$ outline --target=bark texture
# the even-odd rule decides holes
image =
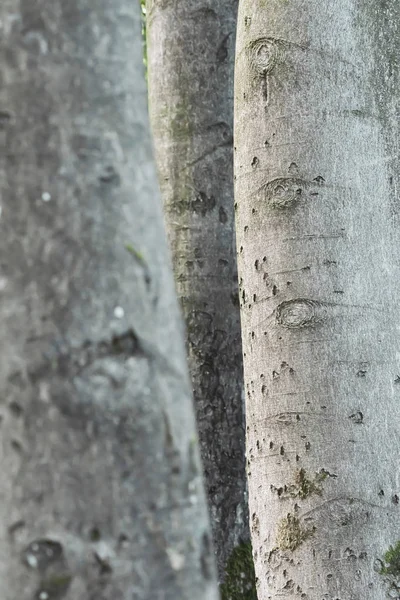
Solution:
[[[129,600],[217,599],[218,595],[197,445],[189,381],[186,371],[182,330],[164,234],[148,129],[139,4],[125,0],[69,0],[3,0],[0,7],[0,67],[1,210],[0,227],[1,414],[0,555],[0,597],[4,600]]]
[[[186,320],[190,367],[193,385],[204,468],[220,575],[223,580],[227,561],[236,546],[249,540],[244,447],[245,438],[242,360],[234,230],[233,187],[233,78],[235,34],[237,1],[228,0],[203,0],[175,1],[147,0],[148,53],[150,114],[168,233],[172,250],[176,284]]]
[[[398,103],[400,44],[400,7],[397,0],[338,0],[330,3],[317,0],[242,0],[239,8],[235,94],[235,163],[239,272],[247,409],[248,469],[252,539],[260,600],[284,598],[315,600],[380,600],[400,597],[398,425],[400,421],[399,331],[395,321],[400,301],[400,272],[399,136]]]

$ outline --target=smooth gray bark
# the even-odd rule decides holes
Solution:
[[[400,597],[399,471],[398,466],[400,407],[399,333],[396,318],[400,303],[399,116],[400,6],[397,0],[337,0],[328,3],[317,0],[240,0],[235,85],[235,161],[238,249],[247,409],[250,513],[259,600],[286,598],[314,600],[380,600]]]
[[[172,250],[176,284],[187,327],[189,361],[194,393],[202,454],[220,576],[223,580],[227,560],[236,546],[249,538],[244,447],[245,432],[244,419],[242,359],[234,229],[233,191],[233,73],[237,2],[230,0],[175,0],[169,1],[147,0],[148,57],[150,114],[168,235]]]
[[[126,0],[3,0],[0,6],[0,116],[1,162],[0,272],[1,372],[0,595],[1,600],[162,600],[218,598],[208,522],[198,454],[189,381],[186,371],[181,322],[173,285],[148,131],[147,96],[143,72],[139,4]]]

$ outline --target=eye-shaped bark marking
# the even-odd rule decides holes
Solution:
[[[246,48],[248,60],[251,70],[257,74],[261,79],[263,83],[262,88],[263,95],[267,105],[269,101],[269,76],[277,64],[283,62],[285,51],[291,48],[305,49],[305,46],[282,39],[270,37],[264,37],[251,41]]]
[[[265,200],[271,207],[279,209],[287,209],[296,205],[304,196],[306,191],[313,185],[309,182],[300,178],[277,178],[262,186],[259,191],[263,193]]]
[[[311,181],[298,177],[279,177],[264,184],[257,189],[256,194],[262,196],[266,204],[275,209],[282,210],[293,208],[301,201],[311,197],[317,197],[320,193],[321,188],[324,184],[324,180],[321,176]]]
[[[259,38],[249,44],[247,50],[250,64],[253,70],[262,75],[266,75],[270,73],[276,64],[283,56],[284,49],[287,43],[282,40],[277,40],[273,38]]]
[[[276,309],[276,319],[277,323],[286,328],[291,329],[297,329],[305,327],[311,327],[319,322],[324,320],[324,306],[320,303],[312,300],[301,298],[281,302]]]

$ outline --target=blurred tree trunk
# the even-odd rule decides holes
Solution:
[[[230,0],[205,0],[173,1],[147,0],[148,61],[150,114],[168,234],[172,250],[176,283],[187,326],[189,362],[194,392],[202,453],[220,575],[222,580],[228,558],[238,544],[249,539],[245,473],[243,383],[234,226],[233,195],[233,124],[233,71],[237,2]]]
[[[247,408],[250,511],[259,600],[281,598],[382,600],[387,597],[400,598],[400,581],[398,433],[400,418],[399,336],[396,317],[400,301],[399,122],[398,118],[400,6],[397,0],[356,2],[352,0],[330,2],[294,0],[241,0],[238,22],[237,62],[235,76],[235,117],[237,229]]]
[[[148,130],[147,97],[143,73],[140,5],[127,0],[70,0],[4,0],[0,6],[1,40],[0,134],[2,139],[0,245],[1,399],[1,468],[0,597],[4,600],[91,600],[161,600],[218,598],[206,507],[201,478],[189,381],[185,367],[183,335],[164,235]]]

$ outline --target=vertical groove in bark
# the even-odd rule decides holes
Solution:
[[[339,0],[331,4],[317,0],[241,0],[239,9],[235,93],[235,161],[238,259],[246,389],[249,496],[253,547],[260,600],[286,597],[312,600],[346,598],[380,599],[400,597],[399,545],[398,423],[400,419],[398,337],[395,315],[400,302],[399,221],[399,142],[398,99],[400,48],[399,38],[400,8],[396,0]]]
[[[162,2],[150,0],[147,4],[150,114],[168,233],[172,250],[176,283],[187,326],[189,361],[193,384],[202,454],[214,532],[214,538],[221,580],[229,557],[239,542],[248,542],[249,534],[245,478],[243,380],[234,231],[232,154],[233,80],[233,63],[236,17],[236,2],[199,0]]]
[[[1,324],[0,407],[1,460],[0,507],[0,599],[55,600],[201,599],[218,597],[188,378],[185,367],[183,336],[168,257],[148,131],[147,96],[143,72],[139,6],[127,0],[70,0],[4,0],[0,7],[0,137],[1,141],[0,216],[0,320]]]

